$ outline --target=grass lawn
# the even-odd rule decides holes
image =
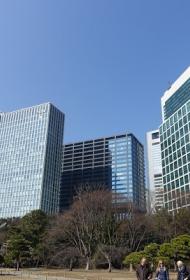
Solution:
[[[21,270],[18,274],[13,270],[7,270],[7,273],[4,273],[4,275],[0,276],[0,279],[5,280],[20,280],[20,279],[24,280],[28,280],[32,279],[37,280],[37,279],[42,280],[60,280],[63,278],[69,279],[94,280],[136,280],[135,273],[136,272],[130,272],[126,270],[114,270],[110,273],[109,273],[105,270],[91,270],[87,272],[83,270],[79,269],[74,270],[71,272],[67,270],[59,269],[23,269],[25,270]],[[170,280],[175,280],[176,278],[176,274],[174,273],[170,273]],[[5,275],[6,274],[11,274],[9,275]]]

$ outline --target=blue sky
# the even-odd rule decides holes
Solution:
[[[65,143],[83,139],[89,139],[128,131],[133,133],[144,143],[146,131],[157,128],[161,120],[160,99],[170,82],[174,81],[179,75],[190,63],[190,0],[64,0],[0,0],[0,94],[1,100],[0,111],[8,111],[49,101],[66,113],[65,133]]]

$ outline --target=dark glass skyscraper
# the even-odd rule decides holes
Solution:
[[[104,186],[116,194],[122,194],[122,201],[131,201],[140,210],[145,211],[146,206],[144,172],[144,149],[142,145],[133,134],[124,134],[120,135],[70,144],[63,145],[62,176],[60,197],[60,207],[61,211],[68,209],[72,203],[75,196],[79,188],[84,187],[86,183],[89,186]]]

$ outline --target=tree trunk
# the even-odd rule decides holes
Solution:
[[[36,267],[38,267],[39,263],[39,257],[36,262]]]
[[[133,266],[131,262],[130,265],[129,271],[132,272],[133,272]]]
[[[174,270],[176,273],[177,269],[177,265],[175,260],[174,262]]]
[[[112,271],[112,267],[110,259],[108,257],[108,272],[111,272]]]
[[[72,271],[73,269],[73,260],[71,258],[70,263],[69,270]]]
[[[88,256],[86,262],[86,267],[85,269],[87,272],[90,268],[90,258]]]
[[[16,269],[18,272],[20,268],[19,264],[19,260],[17,260],[16,263]]]

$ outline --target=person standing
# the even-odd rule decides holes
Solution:
[[[138,280],[148,280],[152,279],[152,272],[146,258],[142,258],[140,263],[137,267],[136,271],[136,275]]]
[[[185,265],[182,261],[178,261],[177,263],[177,267],[178,273],[177,280],[190,280],[190,269],[186,266]]]
[[[158,265],[156,271],[156,280],[169,280],[169,273],[167,268],[162,260],[159,260]]]

